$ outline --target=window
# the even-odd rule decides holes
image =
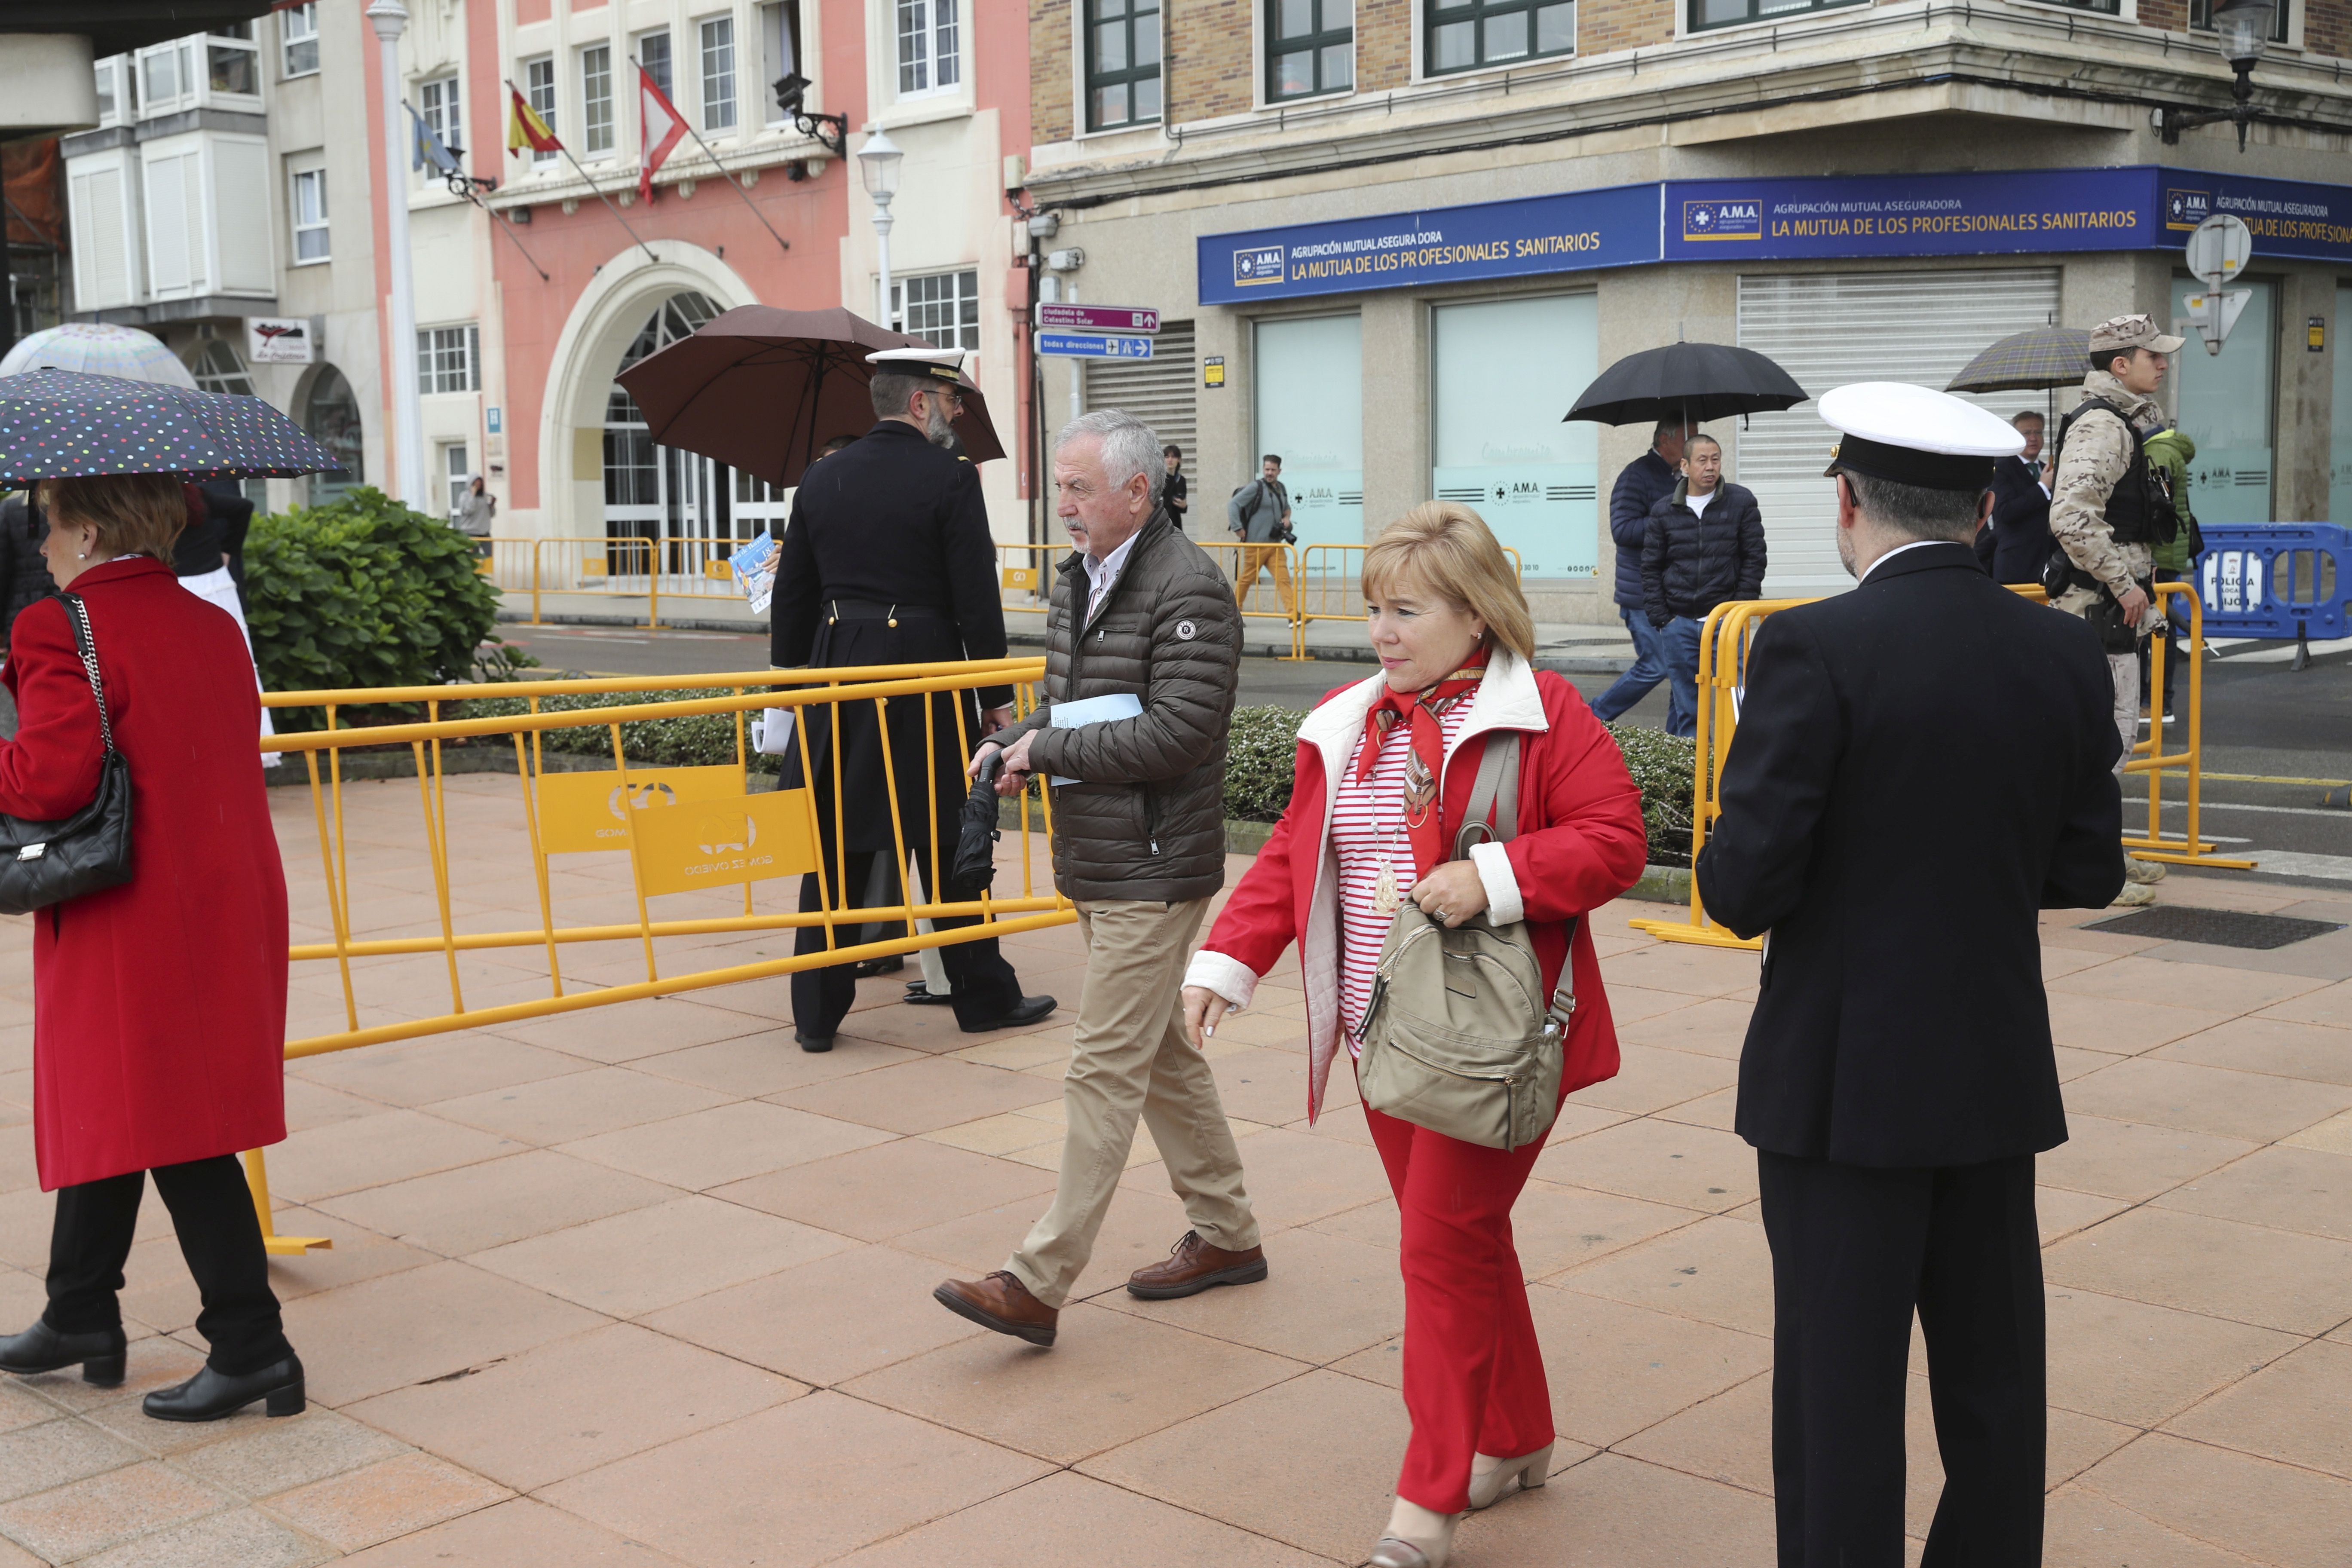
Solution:
[[[447,502],[446,510],[454,520],[470,487],[469,448],[466,442],[444,443],[441,449]]]
[[[1352,89],[1353,83],[1353,0],[1268,0],[1267,100],[1276,101]]]
[[[425,81],[420,84],[419,117],[425,124],[453,153],[462,152],[463,144],[458,79],[453,76]]]
[[[1864,3],[1867,0],[1691,0],[1689,28],[1696,31],[1759,20],[1786,17]]]
[[[121,72],[121,62],[115,58],[98,61],[94,68],[97,100],[98,120],[101,125],[114,122],[118,110],[117,79]]]
[[[279,18],[283,76],[289,79],[317,72],[320,68],[315,0],[309,1],[280,12]]]
[[[645,34],[638,41],[637,58],[646,74],[666,97],[673,97],[671,41],[667,30]]]
[[[557,100],[554,60],[551,56],[526,61],[523,68],[526,100],[552,133],[556,129]],[[533,149],[530,157],[533,166],[555,163],[559,153]]]
[[[458,326],[425,329],[417,332],[419,391],[424,395],[478,392],[478,328],[471,323]]]
[[[224,340],[213,339],[203,343],[191,369],[199,389],[208,393],[246,395],[255,395],[255,390],[249,373],[234,347]]]
[[[352,488],[364,483],[362,426],[358,404],[347,380],[334,366],[321,365],[307,397],[302,420],[303,430],[336,457],[341,468],[311,478],[310,484],[311,503],[320,505],[340,498]]]
[[[210,28],[205,41],[208,87],[213,94],[252,96],[258,95],[258,49],[254,38],[253,22],[216,23]]]
[[[322,262],[330,258],[326,173],[322,168],[295,171],[292,174],[290,209],[296,265]]]
[[[702,130],[713,132],[732,129],[737,122],[736,54],[734,20],[724,16],[700,23],[701,98]]]
[[[798,0],[780,0],[759,6],[765,65],[759,79],[765,84],[777,84],[788,77],[800,78],[803,92],[808,83],[800,68]],[[772,85],[763,98],[767,123],[782,123],[790,118],[774,98]]]
[[[1531,578],[1591,577],[1597,570],[1600,510],[1598,427],[1586,422],[1563,423],[1549,413],[1553,396],[1585,386],[1600,371],[1598,295],[1584,294],[1435,306],[1430,312],[1432,445],[1429,495],[1475,507],[1499,542],[1518,551],[1523,575]]]
[[[1572,55],[1575,47],[1575,5],[1572,0],[1426,0],[1425,70],[1433,75],[1535,58]]]
[[[193,95],[194,89],[194,58],[190,44],[184,41],[165,45],[142,54],[139,61],[142,79],[140,97],[152,110],[168,111],[182,97]]]
[[[2212,12],[2214,8],[2212,0],[2189,0],[2189,25],[2192,31],[2213,32]],[[2275,8],[2268,41],[2282,44],[2289,43],[2290,6],[2287,0],[2281,0]],[[2116,9],[2115,0],[2109,0],[2107,4],[2098,8],[2113,13]]]
[[[978,271],[973,269],[931,276],[893,279],[892,319],[898,331],[924,338],[938,347],[977,351],[980,345]]]
[[[590,153],[609,153],[614,150],[614,141],[611,48],[609,45],[600,45],[583,49],[580,56],[583,89],[583,150]]]
[[[1098,130],[1160,121],[1161,112],[1160,35],[1160,0],[1087,0],[1087,106],[1088,129]]]
[[[895,0],[898,95],[905,97],[942,90],[961,82],[958,0]]]

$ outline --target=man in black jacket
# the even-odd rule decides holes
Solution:
[[[1899,1568],[1904,1560],[1904,1414],[1911,1316],[1923,1323],[1945,1487],[1923,1559],[1937,1568],[2014,1568],[2041,1563],[2045,1447],[2043,1305],[2033,1189],[2034,1157],[2067,1136],[2039,963],[2038,910],[2105,906],[2124,880],[2109,680],[2095,632],[1995,585],[1968,547],[1983,515],[1994,458],[2020,442],[1995,416],[1927,388],[1873,384],[1825,394],[1821,416],[1844,433],[1836,459],[1839,553],[1862,584],[1851,593],[1770,616],[1749,651],[1743,708],[1721,782],[1723,810],[1695,871],[1707,912],[1743,937],[1766,935],[1760,990],[1741,1058],[1736,1128],[1758,1151],[1761,1207],[1775,1277],[1774,1467],[1780,1568]],[[1913,873],[1938,824],[1967,824],[1968,853],[1943,856],[1932,894]]]
[[[1673,684],[1668,731],[1687,738],[1696,734],[1697,666],[1702,621],[1722,602],[1759,598],[1766,569],[1766,546],[1759,506],[1751,490],[1721,480],[1722,451],[1713,437],[1696,434],[1685,447],[1684,480],[1654,505],[1645,523],[1640,567],[1645,616],[1656,633],[1661,654]]]
[[[1615,552],[1614,599],[1636,652],[1635,660],[1591,707],[1604,722],[1613,722],[1666,678],[1667,668],[1654,628],[1644,616],[1641,572],[1641,554],[1650,510],[1675,487],[1690,427],[1679,420],[1660,421],[1654,428],[1653,447],[1626,466],[1618,476],[1611,497],[1609,526]],[[1668,726],[1678,733],[1689,733],[1690,711],[1678,707],[1679,690],[1670,687]]]
[[[2026,410],[2011,421],[2025,444],[2018,456],[2002,458],[1995,464],[1990,523],[1978,543],[1979,554],[1996,582],[2003,584],[2039,584],[2044,562],[2056,546],[2049,527],[2051,498],[2046,469],[2041,456],[2046,421],[2042,414]]]
[[[994,552],[976,468],[945,450],[962,382],[954,351],[894,350],[869,356],[877,424],[866,436],[808,468],[780,542],[772,628],[772,663],[778,668],[870,666],[1001,658],[1007,653]],[[876,854],[897,855],[887,776],[896,775],[898,822],[928,889],[940,888],[931,856],[933,821],[943,855],[953,852],[965,793],[963,746],[1011,721],[1010,686],[967,693],[936,693],[928,703],[932,741],[926,741],[926,703],[902,700],[888,704],[888,771],[872,703],[801,708],[815,783],[822,870],[803,879],[801,910],[824,909],[828,878],[845,861],[845,889],[867,889]],[[1023,997],[1013,971],[992,937],[941,948],[958,1024],[971,1033],[1037,1021],[1055,1008],[1053,997]],[[856,994],[849,966],[798,971],[791,982],[796,1036],[806,1051],[828,1051]],[[823,951],[825,931],[814,925],[799,931],[796,953]],[[786,757],[785,787],[802,784],[797,744]],[[836,823],[834,751],[838,723],[841,816]],[[936,920],[937,930],[973,923],[968,918]]]

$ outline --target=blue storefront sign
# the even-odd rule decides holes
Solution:
[[[2352,188],[2138,165],[2104,168],[1774,179],[1667,182],[1201,237],[1196,243],[1200,301],[1224,304],[1677,261],[1881,258],[2179,248],[2204,217],[2223,213],[2242,217],[2252,231],[2256,258],[2352,262]]]
[[[1254,299],[1293,298],[1633,265],[1658,260],[1657,186],[1635,185],[1199,238],[1197,245],[1200,300],[1204,303],[1241,303]]]
[[[2111,250],[2152,246],[2162,231],[2151,208],[2156,172],[2144,167],[1809,179],[1667,182],[1663,187],[1664,260],[1799,259]]]

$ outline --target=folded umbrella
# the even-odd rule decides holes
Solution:
[[[992,883],[994,847],[1000,837],[998,798],[993,788],[1002,764],[1003,751],[991,751],[980,765],[971,788],[961,810],[959,840],[949,879],[949,892],[962,899],[973,899],[987,891]]]
[[[2089,331],[2052,325],[2030,330],[2000,339],[1978,353],[1945,389],[1949,392],[1987,393],[2013,390],[2043,390],[2079,384],[2087,372],[2090,352]]]
[[[795,485],[824,443],[836,436],[860,436],[874,426],[867,353],[894,347],[935,347],[926,340],[877,326],[843,308],[800,311],[755,304],[727,310],[689,335],[620,373],[617,380],[635,398],[654,441],[716,459],[779,486]],[[980,392],[967,381],[962,387],[964,412],[953,424],[966,456],[976,463],[1005,456]]]
[[[121,474],[166,473],[194,478],[288,477],[338,469],[340,459],[263,399],[126,380],[116,376],[44,369],[0,379],[0,483],[19,484],[44,479]]]
[[[1590,384],[1563,419],[1621,426],[1679,417],[1694,423],[1740,415],[1783,410],[1807,400],[1809,395],[1778,363],[1753,350],[1713,343],[1681,342],[1626,356],[1613,363]]]

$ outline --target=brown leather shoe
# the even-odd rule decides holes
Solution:
[[[1055,1343],[1058,1311],[1038,1300],[1014,1275],[1000,1269],[977,1281],[948,1280],[934,1289],[934,1298],[955,1313],[1001,1333],[1012,1335],[1035,1345],[1049,1348]]]
[[[1131,1295],[1141,1300],[1169,1300],[1189,1296],[1213,1287],[1262,1281],[1267,1275],[1267,1265],[1261,1247],[1240,1251],[1224,1250],[1203,1243],[1195,1231],[1189,1231],[1172,1247],[1170,1258],[1132,1273],[1127,1288]]]

